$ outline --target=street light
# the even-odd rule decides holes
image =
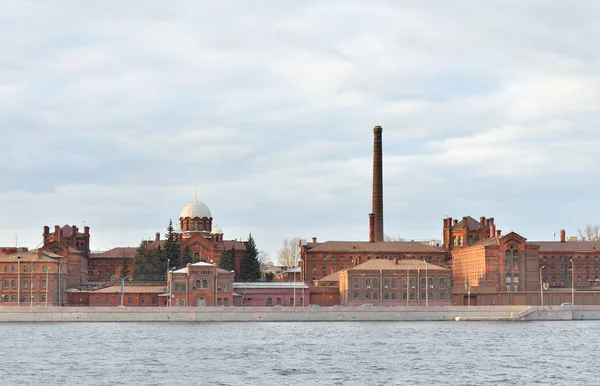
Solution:
[[[540,301],[542,308],[543,306],[543,291],[542,274],[542,270],[546,268],[547,267],[544,266],[540,267]]]
[[[574,262],[572,258],[571,257],[570,261],[572,265],[572,286],[571,290],[572,294],[572,299],[571,304],[573,307],[574,303],[574,268]]]
[[[17,256],[17,261],[18,267],[17,272],[18,270],[18,279],[17,288],[18,292],[17,299],[18,307],[20,307],[20,256]]]
[[[46,289],[45,298],[45,307],[47,307],[48,299],[48,293],[49,281],[48,283],[49,273],[50,269],[48,268],[46,272],[47,273],[46,278],[46,286],[45,291]]]
[[[30,303],[30,307],[34,306],[33,305],[33,270],[34,266],[33,263],[30,267]]]

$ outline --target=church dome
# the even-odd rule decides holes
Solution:
[[[180,218],[204,218],[204,217],[208,218],[212,217],[211,213],[208,207],[204,204],[196,199],[196,200],[190,202],[182,209],[181,213]]]
[[[217,225],[212,228],[211,234],[217,235],[219,234],[223,234],[223,232],[221,228]]]

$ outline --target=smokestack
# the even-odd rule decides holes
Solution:
[[[374,134],[373,170],[373,181],[372,204],[372,212],[374,215],[374,241],[384,241],[383,216],[383,176],[382,153],[382,126],[374,126],[373,130]]]
[[[375,232],[374,228],[375,224],[375,215],[372,213],[370,213],[369,216],[369,242],[374,242],[375,240]]]
[[[565,241],[566,243],[566,233],[565,229],[561,229],[560,232],[560,242],[564,243]]]
[[[317,237],[312,237],[312,241],[313,243],[317,243]]]
[[[496,237],[496,226],[492,224],[491,226],[490,224],[490,238],[492,238]]]

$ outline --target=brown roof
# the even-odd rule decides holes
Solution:
[[[234,247],[239,250],[240,249],[245,249],[245,244],[242,242],[234,240],[225,240],[223,241],[225,249],[231,249]]]
[[[539,253],[548,252],[556,252],[589,253],[600,253],[600,241],[583,241],[579,240],[577,241],[569,241],[565,242],[555,241],[538,241],[528,242],[528,244],[534,244],[540,246]]]
[[[356,253],[437,253],[444,253],[444,248],[434,247],[420,242],[398,241],[370,242],[366,241],[328,241],[321,243],[311,249],[311,252],[333,252]]]
[[[475,230],[479,229],[481,225],[479,221],[476,220],[470,216],[467,216],[466,220],[468,229]],[[460,221],[455,225],[453,227],[452,225],[451,229],[459,229],[463,228],[464,220],[464,219]]]
[[[166,286],[143,286],[129,285],[125,285],[124,292],[127,293],[162,293],[166,291]],[[92,291],[90,293],[120,293],[121,289],[120,290],[120,285],[113,285],[107,287]]]
[[[321,281],[325,282],[326,281],[335,281],[335,282],[339,281],[339,271],[337,271],[316,281],[322,282]]]
[[[352,270],[423,270],[423,271],[427,270],[448,271],[448,269],[416,259],[400,260],[376,259],[373,259],[349,269]]]
[[[24,262],[28,262],[43,261],[54,262],[58,259],[62,258],[62,256],[56,254],[48,251],[43,251],[41,257],[38,256],[38,251],[37,250],[33,251],[4,254],[6,253],[0,253],[0,262],[18,262],[16,261]]]
[[[60,228],[62,231],[62,237],[71,237],[73,233],[72,228],[73,227],[67,224]],[[84,233],[77,231],[76,234],[76,236],[83,236],[84,234]]]
[[[101,253],[92,253],[90,257],[97,258],[114,258],[131,257],[135,257],[137,248],[135,247],[117,247]]]

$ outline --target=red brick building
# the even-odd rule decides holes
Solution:
[[[64,225],[62,228],[55,224],[54,232],[50,233],[49,226],[44,226],[43,241],[43,249],[54,253],[67,259],[66,268],[69,288],[76,288],[89,280],[89,276],[90,230],[88,226],[84,226],[84,232],[79,232],[79,228],[75,226]]]
[[[234,272],[224,270],[213,264],[202,262],[197,262],[178,270],[169,272],[167,283],[167,291],[171,299],[170,306],[184,306],[201,307],[228,306],[233,305],[233,286]]]

